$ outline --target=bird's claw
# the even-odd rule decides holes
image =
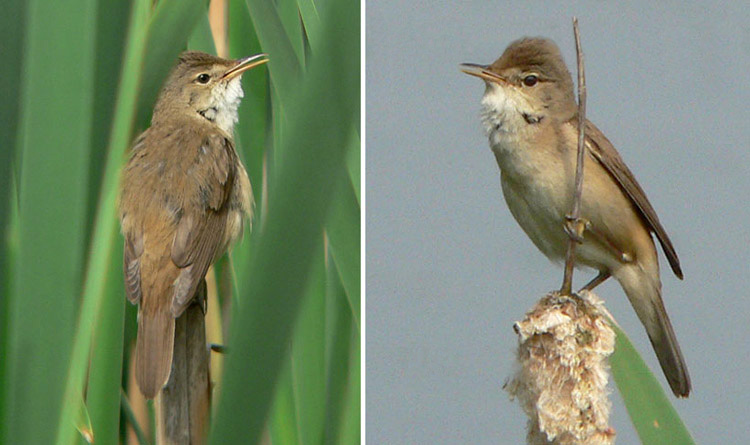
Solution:
[[[219,353],[223,354],[227,353],[227,349],[226,346],[219,344],[213,343],[209,343],[209,350]]]
[[[567,234],[571,239],[580,244],[584,241],[583,235],[585,230],[589,228],[590,222],[583,218],[575,218],[570,215],[566,215],[565,218],[564,229]]]

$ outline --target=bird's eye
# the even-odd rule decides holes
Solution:
[[[525,86],[531,87],[537,84],[539,78],[535,75],[529,75],[525,77],[524,76],[523,83]]]
[[[206,73],[202,73],[197,77],[197,81],[200,83],[204,84],[208,83],[210,79],[210,75]]]

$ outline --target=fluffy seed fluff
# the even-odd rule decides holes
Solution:
[[[611,407],[607,385],[609,374],[608,358],[614,350],[615,335],[604,316],[607,312],[601,300],[592,293],[583,291],[579,296],[564,297],[555,292],[542,298],[523,320],[513,326],[519,337],[518,359],[519,369],[505,387],[512,399],[517,398],[529,418],[527,444],[614,444],[615,431],[607,425]]]

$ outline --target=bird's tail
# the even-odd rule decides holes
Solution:
[[[645,328],[666,378],[674,394],[678,397],[687,397],[691,389],[691,384],[689,374],[672,326],[661,297],[661,285],[657,275],[655,279],[642,269],[638,262],[621,267],[615,274]]]
[[[170,375],[172,362],[175,326],[175,320],[167,307],[164,311],[150,311],[139,308],[139,319],[136,349],[136,380],[143,395],[149,399],[153,399],[167,382]]]

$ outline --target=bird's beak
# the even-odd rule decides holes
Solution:
[[[246,71],[257,66],[267,63],[269,60],[267,54],[260,54],[248,57],[238,60],[236,65],[227,71],[222,77],[223,80],[229,80],[240,75]]]
[[[507,80],[495,73],[489,70],[490,66],[472,63],[461,63],[461,71],[467,74],[478,77],[486,81],[504,84],[507,84]]]

